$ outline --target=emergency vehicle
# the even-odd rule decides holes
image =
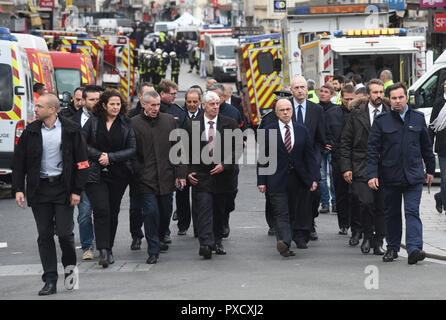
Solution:
[[[42,38],[28,34],[22,34],[14,33],[13,35],[17,38],[19,45],[26,51],[33,76],[33,81],[34,83],[38,82],[44,84],[46,90],[50,93],[57,94],[57,90],[53,66],[46,42]]]
[[[274,91],[282,90],[283,82],[282,67],[283,53],[282,44],[280,38],[281,34],[270,34],[266,35],[248,37],[240,39],[240,43],[236,50],[237,67],[237,86],[242,98],[243,107],[247,120],[251,126],[257,126],[261,120],[262,116],[272,110],[275,100]]]
[[[10,33],[9,29],[0,27],[0,181],[9,185],[11,181],[11,165],[13,157],[14,149],[26,125],[34,119],[33,77],[30,67],[26,51],[20,46],[15,36]]]
[[[395,82],[399,81],[408,84],[413,83],[424,74],[426,67],[425,61],[426,57],[425,36],[409,36],[407,29],[386,29],[356,30],[335,31],[331,36],[326,33],[317,35],[313,41],[301,45],[301,75],[308,79],[315,80],[318,88],[335,75],[344,75],[353,74],[350,68],[354,65],[359,66],[356,72],[360,74],[365,82],[374,78],[378,78],[382,70],[387,69],[391,71]]]
[[[81,53],[62,52],[56,51],[50,51],[50,55],[55,69],[55,76],[59,94],[59,99],[62,99],[63,92],[69,92],[72,96],[75,89],[82,86],[91,85],[96,84],[94,70],[92,61],[89,55],[85,55]]]
[[[234,33],[232,29],[223,25],[219,24],[214,24],[216,25],[205,25],[201,28],[199,30],[199,45],[202,50],[205,48],[205,35],[211,35],[215,38],[216,37],[232,37],[233,33]]]
[[[102,80],[104,64],[104,44],[95,37],[91,37],[85,32],[69,32],[49,30],[33,30],[31,34],[42,36],[45,40],[50,48],[56,51],[76,53],[82,53],[86,56],[90,56],[94,68],[93,70],[95,78],[94,82],[98,85],[102,85]]]
[[[223,37],[214,37],[213,35],[207,34],[205,37],[205,48],[204,52],[205,56],[206,73],[213,76],[218,81],[225,79],[235,79],[236,73],[235,49],[239,42],[238,39]]]
[[[138,83],[138,77],[135,66],[135,60],[136,40],[130,40],[127,36],[110,34],[108,35],[97,36],[97,39],[104,44],[105,59],[104,67],[103,84],[104,86],[118,89],[128,101],[136,94],[136,90]]]

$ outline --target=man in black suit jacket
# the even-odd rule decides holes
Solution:
[[[293,96],[290,100],[291,100],[293,111],[292,119],[299,124],[303,125],[308,129],[313,146],[315,150],[316,162],[319,168],[321,163],[321,152],[326,148],[325,127],[325,116],[324,109],[319,105],[307,100],[308,87],[305,78],[298,76],[293,79],[291,89]],[[318,216],[318,211],[320,200],[320,190],[318,188],[311,193],[312,197],[312,204],[310,209],[313,215],[313,227],[311,233],[306,241],[310,240],[317,240],[318,236],[315,227],[314,218]],[[319,169],[319,171],[317,182],[321,178]],[[302,246],[303,250],[307,246]]]
[[[268,192],[267,196],[273,213],[277,242],[277,249],[282,256],[287,257],[295,255],[289,249],[293,239],[298,247],[306,245],[305,234],[309,234],[312,226],[312,216],[309,210],[305,210],[310,204],[311,198],[310,191],[315,191],[317,187],[316,177],[319,170],[316,161],[315,153],[309,133],[307,128],[292,121],[292,107],[290,101],[286,99],[281,99],[277,103],[275,112],[279,120],[265,127],[265,143],[259,146],[263,149],[260,154],[268,158],[276,154],[277,160],[277,167],[274,173],[269,175],[260,171],[272,163],[258,165],[258,180],[257,184],[260,192]],[[277,134],[277,143],[270,145],[269,138],[271,134]]]
[[[213,249],[219,256],[227,253],[222,244],[225,220],[225,210],[227,198],[227,193],[234,191],[234,164],[236,160],[233,141],[232,152],[228,153],[224,148],[225,140],[223,130],[234,130],[238,128],[236,121],[219,113],[219,96],[213,92],[207,92],[203,97],[203,104],[204,113],[186,124],[185,128],[190,138],[189,146],[189,163],[187,167],[187,177],[192,186],[192,200],[197,212],[197,228],[200,245],[199,255],[207,259],[211,258]],[[192,152],[194,143],[200,145],[200,159],[196,159]],[[200,136],[192,136],[192,129],[195,125],[199,127]],[[220,134],[221,140],[217,139],[217,133]],[[205,141],[199,139],[204,135]],[[221,159],[216,158],[220,153]]]
[[[176,191],[176,209],[178,224],[178,235],[185,235],[190,225],[191,221],[191,214],[190,191],[190,183],[187,183],[186,187],[181,190]],[[201,94],[199,90],[195,89],[190,89],[186,92],[185,99],[185,104],[184,108],[186,111],[188,119],[192,120],[198,117],[205,112],[200,108],[201,102]],[[198,237],[197,225],[196,210],[194,210],[194,206],[192,203],[192,218],[194,230],[194,236]]]

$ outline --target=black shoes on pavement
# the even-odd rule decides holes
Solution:
[[[229,225],[225,227],[224,228],[224,229],[222,237],[224,238],[228,238],[229,236],[230,230]]]
[[[133,238],[131,245],[131,250],[140,250],[141,248],[142,240],[139,238]]]
[[[99,250],[100,254],[99,256],[99,260],[98,264],[102,266],[103,268],[107,268],[109,264],[108,257],[108,253],[107,249],[101,249]]]
[[[216,243],[213,248],[213,252],[214,250],[217,255],[226,255],[226,252],[222,244],[223,243]]]
[[[159,256],[157,255],[149,255],[149,257],[146,261],[147,264],[156,264]]]
[[[169,248],[169,247],[166,243],[162,243],[161,241],[160,246],[160,252],[163,253],[167,252]]]
[[[335,204],[333,207],[332,205],[332,213],[337,213],[337,208]]]
[[[360,232],[352,232],[352,235],[349,241],[349,245],[351,246],[355,246],[359,244],[359,241],[361,238],[362,237]]]
[[[378,244],[373,247],[373,254],[376,255],[383,255],[385,254],[385,250],[383,249],[382,244]]]
[[[296,247],[299,249],[307,249],[308,247],[306,241],[302,239],[297,239],[296,241],[295,239]]]
[[[320,210],[319,209],[319,213],[324,214],[330,213],[328,212],[330,211],[328,206],[322,206]]]
[[[391,262],[395,259],[398,258],[398,254],[397,251],[391,248],[388,248],[384,256],[383,257],[383,262]]]
[[[434,198],[436,202],[436,210],[440,213],[441,213],[443,212],[443,208],[441,196],[441,193],[436,193],[434,196]]]
[[[340,227],[339,234],[342,235],[347,235],[348,233],[348,229],[344,227],[342,227],[341,229]]]
[[[199,256],[201,256],[205,259],[211,259],[212,257],[212,248],[209,246],[200,246],[199,252]]]
[[[365,237],[361,245],[361,252],[364,254],[368,254],[370,252],[371,246],[371,240],[366,238]]]
[[[55,294],[57,293],[57,282],[55,281],[47,281],[44,286],[38,293],[39,296],[45,296]]]
[[[426,257],[426,255],[424,251],[422,250],[414,250],[408,257],[408,264],[412,265],[418,263],[416,262],[421,261],[425,259]]]
[[[113,255],[112,250],[108,249],[110,250],[107,250],[107,259],[109,264],[113,264],[115,261]]]

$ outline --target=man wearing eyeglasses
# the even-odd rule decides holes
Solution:
[[[332,108],[327,111],[327,148],[331,150],[332,160],[332,170],[335,190],[339,230],[339,234],[343,235],[347,235],[347,231],[351,226],[352,235],[361,234],[361,227],[359,215],[359,203],[356,197],[352,195],[349,184],[344,180],[343,175],[340,169],[340,157],[341,135],[347,119],[350,116],[351,108],[350,102],[355,99],[355,89],[352,85],[347,85],[341,89],[341,99],[342,103],[339,107]]]
[[[182,108],[175,103],[175,100],[177,96],[178,90],[178,86],[173,82],[169,80],[164,79],[160,83],[158,88],[161,100],[160,112],[164,113],[168,113],[172,115],[175,119],[177,123],[177,128],[183,128],[185,123],[187,119],[187,112]]]

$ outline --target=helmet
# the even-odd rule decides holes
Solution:
[[[172,57],[175,57],[176,56],[176,52],[175,51],[171,51],[169,55]]]
[[[162,50],[159,48],[157,48],[155,52],[155,54],[160,55],[162,54]]]
[[[163,52],[162,57],[164,58],[168,57],[168,56],[167,52]]]

